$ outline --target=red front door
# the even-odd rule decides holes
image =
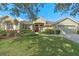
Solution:
[[[39,27],[37,25],[35,28],[35,32],[38,32],[39,31]]]

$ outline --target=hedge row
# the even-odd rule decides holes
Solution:
[[[36,36],[37,35],[34,31],[30,30],[21,30],[20,33],[17,33],[17,36],[23,37],[28,36]]]
[[[60,30],[58,29],[47,29],[41,33],[45,34],[60,34]]]

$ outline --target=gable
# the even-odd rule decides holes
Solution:
[[[13,18],[9,16],[4,16],[0,18],[1,20],[1,22],[9,21],[13,21]]]
[[[67,18],[63,20],[58,23],[58,25],[78,25],[78,23],[73,20],[69,18]]]
[[[35,23],[45,23],[47,22],[42,19],[44,18],[40,18],[32,22]]]

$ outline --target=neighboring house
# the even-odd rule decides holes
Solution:
[[[0,29],[5,30],[19,30],[20,28],[20,24],[19,20],[15,19],[11,18],[13,17],[8,16],[4,16],[0,18]]]
[[[20,21],[17,19],[13,19],[12,17],[8,16],[4,16],[0,18],[0,28],[3,30],[22,30],[20,29],[24,30],[28,29],[32,30],[36,32],[43,31],[47,29],[51,29],[56,28],[62,30],[71,30],[75,31],[79,29],[79,23],[75,21],[70,18],[65,18],[59,21],[55,22],[49,21],[44,20],[46,19],[41,18],[41,17],[34,21],[33,22],[29,21]]]

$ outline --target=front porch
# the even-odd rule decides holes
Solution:
[[[42,29],[43,31],[44,23],[35,23],[33,26],[33,30],[36,32],[40,32]]]
[[[20,28],[20,22],[17,20],[7,20],[6,22],[5,20],[2,24],[3,29],[6,30],[19,30]]]

